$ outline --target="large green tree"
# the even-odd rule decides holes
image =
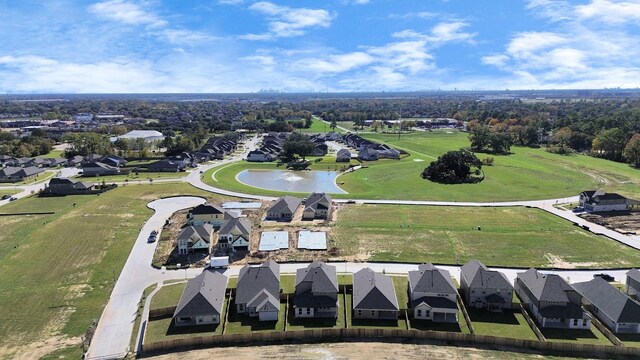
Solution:
[[[636,133],[629,141],[625,147],[624,152],[624,156],[627,161],[631,164],[636,167],[640,167],[640,133]]]
[[[611,128],[613,129],[602,130],[594,139],[592,145],[593,152],[597,156],[616,161],[623,161],[623,154],[628,138],[624,131],[618,128]]]
[[[435,161],[431,162],[430,164],[421,174],[422,178],[435,182],[447,184],[474,183],[481,181],[483,178],[481,175],[482,162],[471,152],[463,150],[457,151],[450,151],[441,156]]]

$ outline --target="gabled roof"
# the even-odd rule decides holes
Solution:
[[[410,289],[411,293],[419,292],[432,293],[443,293],[450,294],[457,293],[456,289],[450,274],[447,270],[437,268],[430,263],[419,265],[419,269],[416,271],[408,271]]]
[[[280,280],[280,275],[279,264],[272,260],[269,260],[258,267],[253,267],[246,265],[240,270],[236,290],[236,303],[247,304],[256,300],[256,297],[264,290],[274,298],[279,298]]]
[[[174,317],[185,316],[195,316],[205,314],[214,314],[221,315],[227,285],[228,277],[216,272],[205,271],[194,278],[189,280],[182,295],[174,313]]]
[[[385,275],[377,273],[367,267],[353,274],[353,309],[370,310],[391,310],[395,311],[399,310],[398,303],[393,282],[391,278]]]
[[[287,211],[293,214],[301,203],[300,199],[292,196],[286,195],[276,200],[274,204],[266,211],[269,213],[281,213]]]
[[[193,215],[215,214],[223,214],[225,210],[221,207],[217,205],[211,204],[202,204],[197,206],[189,212]]]
[[[101,162],[90,162],[83,165],[83,168],[101,168],[107,170],[118,170],[118,168],[105,164]]]
[[[235,218],[231,216],[225,216],[225,220],[223,221],[219,230],[219,234],[226,234],[230,233],[236,229],[243,235],[250,236],[251,232],[252,225],[251,221],[246,218]]]
[[[604,312],[607,316],[617,322],[628,323],[640,323],[640,303],[633,300],[628,296],[617,289],[600,277],[596,277],[590,281],[572,284],[574,288],[591,303],[598,308],[600,312]]]
[[[87,182],[82,182],[78,180],[74,179],[66,178],[52,178],[49,183],[49,185],[68,185],[73,187],[77,189],[82,189],[91,188],[95,184]]]
[[[177,238],[178,241],[182,240],[186,240],[193,239],[195,243],[201,239],[208,243],[210,242],[212,235],[214,231],[213,226],[209,224],[206,224],[198,226],[189,226],[183,229],[180,233]]]
[[[567,291],[573,291],[574,289],[563,279],[559,275],[553,274],[543,274],[532,268],[522,273],[518,273],[517,276],[527,287],[534,297],[539,301],[562,302],[568,302],[570,301],[566,294]]]
[[[337,275],[335,266],[328,265],[324,262],[314,261],[306,268],[298,269],[296,273],[296,293],[298,293],[298,285],[304,282],[311,282],[311,288],[313,293],[329,293],[338,291]]]
[[[490,270],[478,260],[474,259],[463,265],[461,268],[462,275],[466,278],[470,287],[486,288],[513,289],[513,287],[504,274],[500,272]]]
[[[324,193],[312,193],[305,202],[305,211],[310,210],[315,211],[319,208],[327,209],[331,204],[332,200],[331,196]]]
[[[351,152],[347,149],[343,148],[338,151],[336,155],[338,157],[351,157]]]
[[[626,273],[627,277],[638,282],[640,282],[640,270],[636,269],[631,269]]]

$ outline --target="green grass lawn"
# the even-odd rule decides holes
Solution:
[[[608,191],[616,191],[629,196],[640,198],[640,171],[627,165],[582,155],[563,156],[549,153],[544,149],[513,147],[510,155],[477,154],[479,158],[494,157],[494,166],[484,166],[485,180],[477,184],[442,185],[423,180],[419,175],[429,163],[447,151],[469,146],[468,135],[457,131],[433,131],[402,134],[399,140],[397,134],[368,133],[361,135],[373,141],[384,142],[412,154],[401,160],[383,160],[363,163],[369,167],[339,176],[336,182],[349,194],[337,194],[337,198],[436,200],[459,201],[500,201],[556,198],[576,195],[585,189],[602,188]],[[211,179],[211,173],[205,173],[204,181],[212,185],[234,190],[266,195],[281,195],[282,192],[257,189],[237,182],[234,177],[241,171],[249,168],[258,169],[277,169],[274,164],[254,164],[238,163],[228,166],[216,173],[217,182]],[[313,170],[335,170],[337,165],[321,164],[312,166]]]
[[[100,182],[100,183],[104,181],[108,183],[113,182],[123,182],[128,181],[133,183],[144,182],[149,182],[149,178],[154,180],[161,179],[180,179],[186,176],[188,174],[185,172],[140,172],[136,175],[134,172],[127,174],[93,177],[80,177],[83,181],[96,182]]]
[[[295,275],[281,275],[280,278],[280,289],[281,287],[283,293],[287,294],[291,294],[295,293]]]
[[[537,337],[524,318],[522,314],[518,312],[506,311],[502,313],[494,313],[483,310],[467,308],[468,313],[473,327],[476,334],[483,335],[531,340],[537,340]]]
[[[171,316],[157,320],[149,321],[147,327],[144,342],[148,344],[153,342],[177,339],[182,338],[190,338],[202,336],[221,335],[223,330],[222,320],[220,324],[188,326],[175,327],[173,322],[173,318]],[[224,320],[227,309],[227,300],[224,301],[221,319]]]
[[[235,303],[232,302],[229,310],[229,314],[225,330],[225,334],[232,334],[256,332],[284,331],[284,322],[286,306],[286,303],[281,303],[277,322],[273,321],[259,321],[258,317],[250,317],[247,315],[237,313]]]
[[[294,331],[314,329],[339,328],[345,328],[345,318],[344,311],[345,301],[344,296],[340,293],[338,297],[339,303],[337,319],[329,318],[294,318],[293,298],[290,298],[289,303],[289,308],[287,314],[287,331]]]
[[[315,134],[331,132],[332,130],[328,124],[317,118],[314,118],[312,122],[311,127],[307,129],[297,129],[295,130],[296,132],[307,133]],[[340,130],[336,128],[336,132],[341,132]]]
[[[575,267],[631,267],[640,265],[640,253],[607,238],[596,235],[574,226],[569,222],[540,210],[521,207],[487,208],[441,207],[386,205],[350,205],[339,210],[337,222],[331,230],[329,238],[331,244],[339,248],[341,256],[356,256],[376,261],[425,262],[452,264],[461,264],[476,258],[488,265],[526,267],[552,267],[559,258]]]
[[[141,226],[154,213],[145,206],[149,201],[170,195],[211,195],[184,184],[155,184],[121,187],[101,195],[86,195],[44,198],[31,197],[0,207],[0,213],[7,214],[19,212],[52,211],[54,215],[12,216],[0,217],[0,295],[0,347],[16,348],[35,341],[42,341],[55,334],[80,337],[99,318],[114,284],[114,278],[119,275]]]
[[[18,193],[19,192],[21,191],[17,190],[19,191],[13,190],[7,190],[3,189],[1,190],[0,191],[0,197],[4,196],[5,195],[13,195]]]
[[[167,285],[166,284],[159,290],[155,293],[151,301],[150,309],[154,309],[166,307],[177,306],[178,303],[186,285],[186,281],[185,283],[178,283]]]
[[[64,150],[59,150],[53,149],[48,153],[44,155],[43,155],[39,157],[46,158],[63,158],[64,156]]]
[[[613,345],[599,330],[592,325],[591,330],[580,330],[574,329],[570,330],[566,329],[552,329],[548,328],[546,329],[540,328],[540,330],[547,340],[547,341],[568,342],[574,342],[591,344],[602,345]]]
[[[393,281],[399,308],[402,309],[409,309],[408,281],[408,276],[391,276]]]

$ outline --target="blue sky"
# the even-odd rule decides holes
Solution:
[[[445,0],[309,0],[287,1],[211,0],[0,0],[0,93],[19,93],[251,92],[269,88],[287,91],[354,91],[516,89],[635,87],[640,86],[640,0]]]

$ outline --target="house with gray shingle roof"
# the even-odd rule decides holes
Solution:
[[[630,269],[626,274],[626,291],[627,295],[636,299],[640,299],[640,270],[636,269]]]
[[[187,254],[196,250],[202,250],[209,251],[214,231],[213,226],[209,224],[203,224],[205,225],[193,226],[188,226],[181,231],[177,238],[178,252],[180,254]]]
[[[259,321],[277,321],[280,307],[280,277],[279,264],[272,260],[269,260],[258,267],[246,265],[240,270],[236,289],[235,300],[237,313],[259,318]]]
[[[56,195],[66,195],[89,194],[93,193],[95,185],[94,183],[82,182],[76,179],[62,178],[52,178],[49,182],[43,191],[45,194]]]
[[[10,167],[0,168],[0,182],[11,182],[11,183],[23,181],[37,177],[41,173],[45,171],[41,168],[33,166],[29,167]]]
[[[338,286],[337,275],[335,266],[328,265],[322,262],[314,261],[307,268],[297,269],[296,275],[295,296],[293,301],[295,317],[329,317],[336,318],[338,307]]]
[[[266,220],[287,221],[292,221],[295,213],[301,203],[300,199],[292,196],[286,195],[276,200],[271,207],[267,211]]]
[[[408,272],[411,307],[414,319],[429,320],[436,322],[446,322],[453,323],[457,322],[457,315],[458,311],[457,302],[457,291],[449,272],[445,270],[436,268],[432,263],[420,264],[418,270]]]
[[[614,333],[640,333],[640,303],[633,300],[628,296],[614,287],[605,280],[599,277],[597,277],[589,281],[578,283],[572,285],[583,297],[583,303],[593,306],[592,313]]]
[[[250,237],[252,229],[252,224],[250,220],[246,218],[236,218],[230,215],[227,215],[225,220],[223,221],[218,233],[218,246],[225,249],[230,248],[235,251],[248,250],[250,241]]]
[[[350,162],[351,160],[351,153],[348,149],[344,148],[342,149],[340,149],[336,154],[336,162]]]
[[[88,163],[84,163],[82,167],[83,175],[84,177],[100,176],[115,175],[120,173],[120,168],[111,166],[100,162],[90,162]]]
[[[542,328],[588,329],[591,327],[591,319],[587,313],[581,308],[581,295],[557,274],[543,274],[532,268],[522,273],[518,273],[515,283],[515,290],[520,298],[528,307],[530,312]]]
[[[211,224],[214,228],[219,229],[225,219],[226,212],[221,206],[214,204],[202,204],[197,206],[190,211],[188,215],[188,223],[191,225],[196,225]]]
[[[329,217],[332,205],[332,200],[331,196],[324,193],[312,193],[305,201],[305,207],[303,211],[302,219],[305,220],[324,219],[328,219]]]
[[[206,271],[188,281],[173,316],[175,326],[191,326],[196,325],[219,324],[223,314],[223,308],[228,278],[220,273]]]
[[[353,274],[353,292],[352,296],[353,302],[353,317],[363,319],[374,319],[397,320],[399,308],[394,286],[392,279],[388,276],[381,274],[375,272],[369,268],[365,268]]]
[[[486,266],[479,261],[474,259],[465,264],[461,268],[461,280],[460,287],[466,303],[471,307],[486,309],[490,311],[502,312],[503,309],[512,309],[513,287],[509,281],[503,273],[496,271],[489,270]]]

